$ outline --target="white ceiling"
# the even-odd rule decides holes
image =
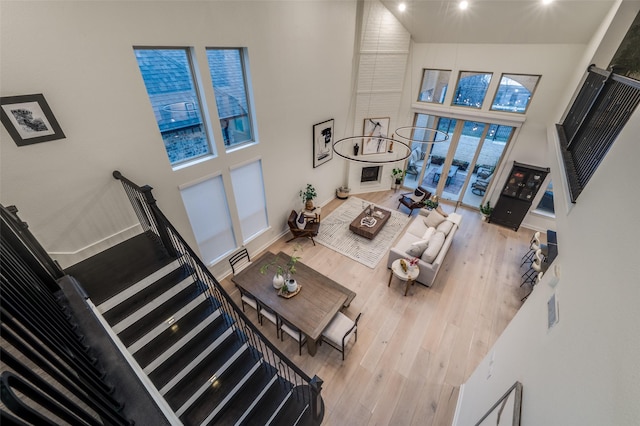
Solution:
[[[389,9],[411,34],[414,41],[420,43],[469,43],[560,44],[587,43],[596,31],[614,3],[614,0],[556,0],[548,5],[543,5],[541,0],[468,0],[469,8],[461,11],[458,7],[458,0],[406,0],[407,9],[403,12],[399,12],[398,7],[400,0],[382,0],[383,4]]]

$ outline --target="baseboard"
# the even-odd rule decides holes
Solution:
[[[461,384],[459,388],[458,397],[456,404],[456,407],[454,415],[452,422],[452,426],[457,426],[458,422],[458,418],[461,406],[461,403],[464,391],[465,384]]]

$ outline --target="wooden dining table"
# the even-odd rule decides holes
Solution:
[[[284,264],[289,260],[290,256],[282,252],[278,254],[267,252],[253,260],[250,265],[232,278],[232,282],[272,310],[279,316],[296,327],[306,336],[308,353],[313,357],[317,351],[317,345],[324,330],[339,310],[348,306],[356,294],[348,289],[301,262],[296,262],[296,272],[293,277],[300,287],[300,291],[292,297],[286,298],[278,294],[278,290],[273,287],[273,268],[268,269],[264,274],[260,272],[261,267],[272,262],[278,258],[280,264]]]

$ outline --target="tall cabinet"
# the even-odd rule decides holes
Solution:
[[[543,183],[550,169],[516,162],[515,161],[497,202],[489,219],[490,222],[512,228],[517,231],[522,221],[528,212],[535,197]]]

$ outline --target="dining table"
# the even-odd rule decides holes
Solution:
[[[283,252],[277,254],[267,251],[253,261],[244,269],[232,278],[232,282],[257,300],[261,304],[272,310],[278,316],[297,328],[306,336],[308,354],[314,357],[323,332],[338,311],[349,306],[356,294],[352,291],[305,264],[299,261],[295,265],[295,273],[292,277],[296,280],[299,290],[293,295],[281,292],[273,286],[274,268],[262,268],[266,265],[285,264],[290,259],[289,255]]]

